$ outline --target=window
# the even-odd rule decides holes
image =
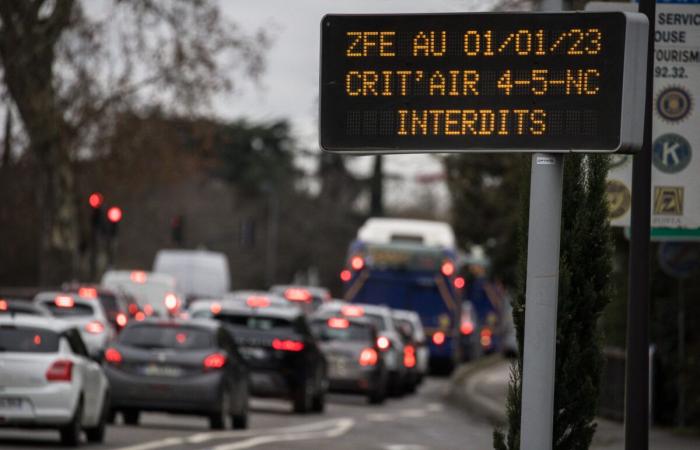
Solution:
[[[25,327],[16,327],[12,326],[8,327],[0,327],[0,352],[40,353],[54,353],[58,351],[59,336],[52,331],[37,328]]]

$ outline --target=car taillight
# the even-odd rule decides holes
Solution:
[[[141,271],[132,271],[130,274],[130,279],[132,282],[141,284],[145,283],[147,279],[147,275],[145,272]]]
[[[210,309],[211,313],[215,315],[219,314],[222,310],[222,307],[220,303],[212,303],[210,307]]]
[[[265,308],[270,306],[270,301],[268,297],[262,296],[251,296],[246,299],[246,303],[249,307],[254,308]]]
[[[390,348],[391,344],[391,341],[385,336],[381,336],[377,338],[377,346],[380,350],[384,351]]]
[[[416,366],[416,362],[415,349],[412,345],[407,345],[404,349],[404,366],[408,368],[412,368]]]
[[[214,353],[207,356],[203,361],[203,365],[205,369],[220,369],[225,365],[227,360],[226,356],[220,353]]]
[[[145,304],[143,307],[143,311],[147,317],[152,315],[154,311],[152,305],[148,304]]]
[[[481,330],[480,337],[480,342],[483,348],[484,347],[490,347],[492,343],[492,333],[491,329],[487,328],[485,328]]]
[[[134,319],[137,321],[141,321],[145,320],[146,316],[145,315],[142,311],[138,311],[134,316]]]
[[[461,324],[460,328],[460,332],[464,335],[470,335],[474,330],[474,326],[473,322],[469,321],[465,321]]]
[[[351,305],[346,305],[341,308],[341,313],[346,316],[349,317],[362,317],[364,314],[364,310],[361,306]]]
[[[88,333],[95,334],[99,334],[105,331],[105,327],[101,322],[97,321],[92,321],[88,323],[87,323],[84,328]]]
[[[462,289],[466,286],[466,282],[464,278],[460,276],[459,276],[454,279],[454,285],[456,289]]]
[[[71,296],[62,295],[55,297],[54,302],[54,303],[57,307],[64,308],[71,308],[75,306],[75,302],[73,298]]]
[[[450,261],[445,261],[441,266],[441,271],[444,276],[449,277],[453,275],[455,271],[455,268],[454,264]]]
[[[373,366],[377,364],[378,360],[378,354],[374,349],[370,348],[364,348],[360,354],[358,362],[362,366]]]
[[[78,289],[78,294],[80,297],[93,299],[97,297],[98,293],[96,288],[88,287],[82,287]]]
[[[345,329],[349,327],[349,322],[346,318],[341,318],[333,317],[328,319],[327,323],[330,328],[341,329]]]
[[[119,312],[116,317],[116,322],[119,327],[122,328],[126,326],[128,322],[128,318],[126,314]]]
[[[0,311],[7,311],[8,309],[8,304],[6,300],[0,299]]]
[[[272,342],[273,349],[278,350],[294,352],[301,352],[304,348],[304,343],[299,341],[291,340],[274,339]]]
[[[297,302],[309,302],[312,300],[312,296],[310,292],[306,289],[296,288],[289,288],[285,290],[284,295],[287,300]]]
[[[68,382],[72,381],[72,372],[73,362],[68,360],[57,360],[50,366],[45,375],[47,381],[55,382],[59,381],[63,381]]]
[[[135,316],[138,311],[139,313],[139,309],[137,305],[133,303],[130,303],[128,306],[128,310],[131,315],[134,316]]]
[[[358,271],[364,268],[365,264],[365,263],[364,259],[360,256],[353,256],[351,259],[350,264],[353,270]]]
[[[436,345],[440,345],[444,344],[445,340],[445,336],[444,332],[440,331],[436,331],[432,336],[432,342]]]
[[[164,303],[167,309],[172,312],[179,308],[179,301],[178,297],[174,294],[173,293],[169,293],[165,295],[164,299]]]
[[[123,358],[120,352],[114,348],[109,348],[105,351],[104,355],[104,359],[109,363],[115,364],[119,364],[122,362]]]

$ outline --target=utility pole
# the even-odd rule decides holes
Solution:
[[[627,313],[625,405],[625,450],[647,450],[649,429],[649,310],[650,288],[649,276],[650,267],[649,244],[650,240],[651,170],[652,148],[651,150],[654,48],[656,0],[640,0],[640,12],[646,15],[649,21],[648,36],[646,92],[642,150],[633,156],[632,199],[630,225],[630,241]]]

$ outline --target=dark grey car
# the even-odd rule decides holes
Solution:
[[[233,340],[218,322],[207,320],[186,321],[161,319],[152,319],[127,326],[120,335],[117,343],[107,349],[104,355],[105,372],[110,383],[113,413],[121,412],[126,424],[137,425],[140,411],[158,411],[181,414],[202,415],[208,417],[211,429],[225,429],[229,417],[234,428],[246,428],[248,412],[248,369]]]

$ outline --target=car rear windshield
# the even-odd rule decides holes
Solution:
[[[214,336],[211,331],[199,328],[182,326],[156,325],[141,325],[128,328],[121,333],[119,341],[121,344],[133,347],[146,348],[165,348],[183,350],[198,350],[212,348],[215,342]]]
[[[362,324],[350,323],[347,328],[333,328],[329,326],[326,320],[317,320],[312,323],[312,327],[316,336],[323,341],[329,341],[333,340],[348,341],[372,342],[373,336],[370,326]]]
[[[386,324],[384,316],[377,314],[365,314],[365,318],[372,322],[379,331],[385,330],[388,328]]]
[[[287,332],[291,333],[295,331],[295,327],[293,322],[287,319],[275,317],[257,315],[253,316],[228,314],[218,314],[216,318],[236,328],[264,331]]]
[[[58,351],[59,341],[59,335],[52,331],[43,329],[24,327],[10,327],[2,326],[0,329],[0,352],[46,353],[54,353]]]
[[[93,309],[90,305],[76,303],[72,306],[68,307],[64,307],[56,305],[54,301],[49,301],[42,303],[49,311],[53,316],[58,317],[70,317],[91,316],[95,313]]]
[[[115,296],[111,294],[101,294],[99,297],[102,306],[107,314],[114,315],[121,311],[119,311],[119,305]]]

